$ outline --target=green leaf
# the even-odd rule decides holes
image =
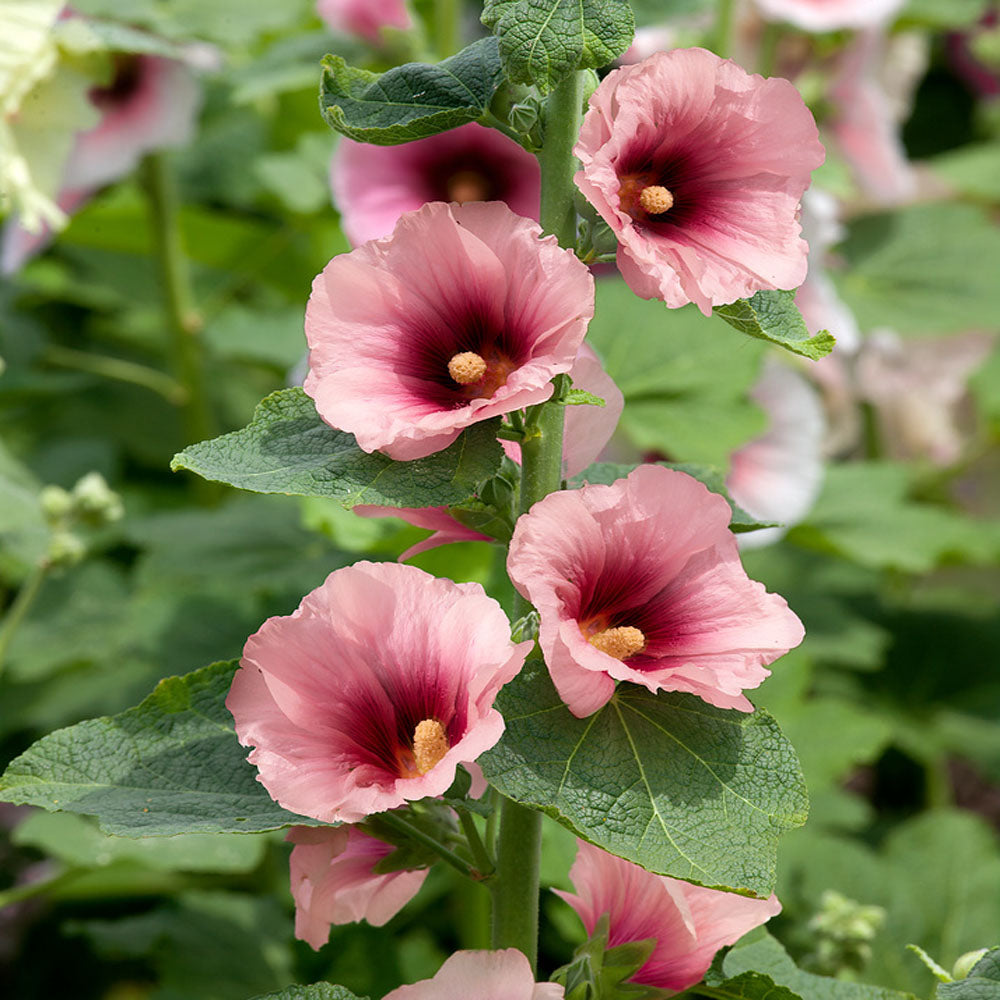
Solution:
[[[631,45],[635,28],[632,10],[627,0],[486,0],[481,21],[499,37],[499,51],[507,77],[513,82],[536,84],[543,93],[552,89],[568,74],[578,69],[602,67],[610,63]]]
[[[947,29],[954,31],[963,26],[971,26],[977,23],[989,7],[989,0],[909,0],[899,17],[906,22],[915,22],[920,25]]]
[[[862,216],[848,225],[848,238],[837,249],[848,264],[839,283],[841,293],[864,329],[887,326],[906,336],[961,332],[979,327],[991,329],[1000,310],[1000,283],[983,261],[1000,259],[1000,233],[987,212],[973,205],[942,202],[910,206],[890,214]]]
[[[476,120],[485,114],[503,78],[496,38],[479,39],[455,55],[436,64],[408,63],[379,74],[349,66],[341,57],[331,55],[324,57],[320,96],[322,115],[332,128],[355,140],[380,145],[394,145],[430,136]]]
[[[977,962],[966,978],[950,983],[944,983],[938,986],[934,1000],[996,1000],[1000,995],[1000,948],[993,948]]]
[[[368,997],[360,997],[341,986],[323,982],[308,986],[291,986],[276,992],[269,993],[255,1000],[368,1000]]]
[[[675,463],[661,462],[656,464],[688,474],[706,486],[709,490],[722,496],[729,504],[732,510],[731,529],[735,534],[773,526],[773,522],[760,522],[741,508],[734,502],[726,489],[723,476],[719,470],[712,466],[689,463]],[[638,466],[613,463],[594,463],[572,480],[570,485],[577,487],[587,484],[599,484],[610,485],[626,476]]]
[[[928,168],[939,175],[956,188],[959,193],[975,198],[993,202],[1000,201],[1000,141],[965,146],[937,156],[927,162]]]
[[[751,714],[717,709],[692,695],[661,692],[655,695],[636,685],[621,684],[609,704],[587,719],[575,719],[561,701],[541,663],[533,660],[501,693],[497,704],[508,726],[499,744],[478,759],[487,778],[502,794],[543,811],[599,847],[651,870],[716,888],[725,887],[760,896],[769,894],[774,885],[776,844],[780,833],[805,821],[808,800],[795,753],[769,714],[759,710]]]
[[[763,973],[752,971],[745,972],[731,978],[713,975],[711,969],[704,981],[713,988],[713,996],[719,1000],[806,1000],[799,994],[792,991],[787,987],[777,985],[771,977]]]
[[[259,404],[248,427],[209,441],[190,446],[173,458],[171,469],[187,469],[209,479],[258,493],[281,493],[337,499],[345,507],[368,504],[402,507],[427,507],[466,500],[478,484],[498,471],[504,456],[496,435],[499,420],[485,421],[471,426],[446,450],[411,462],[395,462],[380,453],[367,454],[360,449],[353,436],[330,427],[319,418],[312,401],[300,388],[275,391]]]
[[[828,468],[821,494],[804,525],[792,529],[792,538],[807,546],[835,552],[864,566],[875,568],[893,568],[918,573],[926,572],[947,560],[959,560],[975,564],[993,561],[1000,549],[1000,532],[994,522],[973,520],[941,506],[911,501],[907,497],[911,472],[902,464],[886,462],[838,463]]]
[[[224,703],[236,666],[235,662],[215,664],[184,676],[164,679],[141,704],[117,715],[85,721],[42,738],[12,762],[0,779],[0,800],[39,806],[49,811],[65,811],[95,815],[104,832],[124,836],[168,836],[181,833],[250,833],[277,829],[296,824],[316,825],[315,821],[297,816],[279,807],[256,780],[256,771],[245,760],[247,752],[237,741],[233,721]]]
[[[749,299],[740,299],[731,304],[716,307],[713,312],[741,332],[755,338],[770,342],[811,360],[817,360],[831,353],[835,343],[833,336],[825,330],[811,337],[795,302],[795,291],[771,290],[761,290]]]
[[[593,405],[602,407],[606,405],[606,401],[602,398],[584,390],[576,389],[570,389],[565,396],[557,401],[563,405]]]
[[[670,311],[661,302],[639,299],[621,279],[608,278],[596,283],[597,306],[587,339],[602,357],[606,370],[624,394],[626,404],[620,422],[621,431],[643,452],[654,452],[672,460],[693,460],[726,468],[732,452],[767,428],[764,414],[747,396],[758,376],[766,346],[704,317],[693,305]]]
[[[820,976],[798,969],[781,944],[765,932],[743,945],[738,944],[727,953],[721,964],[722,975],[739,978],[749,973],[763,974],[769,977],[779,986],[810,1000],[914,1000],[912,995],[881,987]]]
[[[244,873],[254,870],[264,857],[267,838],[242,834],[190,834],[161,838],[128,838],[103,835],[90,819],[70,813],[35,812],[18,825],[12,833],[12,842],[23,847],[33,847],[73,867],[86,868],[101,868],[119,861],[128,861],[156,871],[175,872],[219,872]]]

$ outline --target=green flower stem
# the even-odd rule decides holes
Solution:
[[[717,7],[717,15],[713,39],[710,47],[718,55],[723,58],[729,58],[731,53],[735,20],[735,0],[720,0]]]
[[[378,814],[378,820],[391,828],[426,847],[435,853],[444,861],[461,874],[476,881],[481,881],[480,875],[469,863],[443,844],[411,824],[400,816],[391,811]]]
[[[756,72],[765,77],[769,77],[773,75],[776,63],[777,51],[782,35],[782,29],[780,24],[773,22],[767,22],[763,27],[758,46]]]
[[[495,866],[492,859],[487,851],[474,820],[472,816],[466,809],[456,808],[456,812],[466,838],[477,869],[483,876],[489,876],[494,872]]]
[[[202,346],[200,334],[204,322],[195,304],[187,258],[184,252],[179,224],[179,200],[174,177],[163,154],[150,154],[143,163],[144,185],[149,204],[152,230],[157,253],[165,302],[167,323],[176,375],[187,396],[183,409],[186,442],[202,441],[214,436],[215,428],[207,394]]]
[[[40,590],[42,584],[50,569],[49,559],[42,559],[35,567],[18,592],[0,626],[0,675],[2,675],[5,658],[13,636],[29,610]]]
[[[168,374],[147,366],[122,359],[100,355],[61,346],[51,346],[44,351],[43,360],[50,364],[144,387],[156,393],[173,405],[184,405],[188,398],[188,393],[180,383]]]
[[[571,248],[576,244],[576,213],[574,205],[575,186],[573,180],[577,165],[572,150],[577,140],[581,124],[586,74],[578,71],[567,76],[549,96],[546,106],[544,145],[538,156],[541,169],[541,186],[540,219],[545,234],[555,234],[561,246]]]
[[[460,47],[462,4],[462,0],[434,0],[433,19],[434,43],[438,59],[442,60],[456,53]]]

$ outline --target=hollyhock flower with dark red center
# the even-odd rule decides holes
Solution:
[[[728,528],[731,511],[726,501],[684,473],[648,464],[610,486],[596,485],[550,494],[519,519],[510,545],[507,570],[518,591],[537,608],[540,616],[539,642],[556,689],[576,717],[591,715],[611,699],[617,681],[627,681],[658,690],[691,692],[717,707],[754,710],[742,691],[759,685],[770,673],[765,667],[802,640],[803,628],[784,600],[748,578],[740,563],[735,538]]]
[[[536,983],[527,958],[519,950],[511,948],[497,951],[460,951],[448,958],[433,978],[397,988],[385,996],[384,1000],[511,1000],[563,1000],[564,987],[554,983]]]
[[[618,237],[617,266],[631,289],[643,298],[662,298],[672,309],[693,301],[708,316],[713,306],[729,303],[763,289],[794,288],[805,279],[807,246],[799,236],[798,205],[812,172],[825,158],[814,120],[797,91],[787,80],[755,76],[703,49],[693,48],[655,54],[641,63],[611,72],[594,92],[574,151],[583,164],[575,182]]]
[[[578,894],[556,891],[579,915],[589,935],[602,915],[609,914],[609,947],[655,938],[656,945],[648,960],[629,981],[663,989],[682,991],[702,980],[719,948],[735,943],[740,937],[782,911],[776,895],[758,899],[698,886],[673,878],[660,876],[584,842],[578,840],[578,853],[569,875]]]
[[[290,888],[295,904],[295,936],[318,950],[328,941],[331,925],[340,925],[363,920],[374,926],[383,926],[420,890],[428,870],[400,870],[382,874],[374,873],[373,866],[396,850],[393,846],[367,834],[357,826],[346,824],[339,827],[291,827],[285,839],[295,845],[290,855]]]
[[[389,235],[402,214],[416,210],[428,202],[504,201],[518,216],[538,219],[540,188],[540,172],[537,159],[512,140],[494,130],[472,123],[433,136],[397,146],[378,146],[341,139],[331,164],[331,182],[335,204],[341,213],[343,229],[353,245]]]
[[[785,21],[807,31],[814,32],[832,31],[842,28],[858,28],[886,22],[902,8],[904,0],[755,0],[757,6],[766,18],[773,21]]]
[[[255,747],[248,757],[269,794],[286,809],[327,822],[354,822],[409,801],[442,794],[453,782],[457,764],[473,760],[499,740],[505,723],[492,704],[499,689],[519,672],[532,643],[512,644],[508,620],[499,605],[476,584],[456,584],[402,564],[362,562],[333,572],[321,586],[306,596],[292,616],[270,618],[247,643],[227,700],[241,744]]]
[[[143,54],[120,54],[115,57],[112,76],[108,83],[91,89],[88,100],[102,115],[97,127],[78,134],[62,175],[57,205],[68,214],[77,211],[103,186],[117,180],[134,170],[143,156],[152,151],[185,145],[191,140],[201,100],[201,91],[191,67],[184,61]],[[26,260],[46,246],[52,235],[52,228],[46,225],[37,233],[28,232],[13,219],[5,226],[0,254],[0,272],[11,273],[19,270]]]
[[[326,423],[354,434],[363,451],[380,450],[396,460],[414,460],[448,447],[468,425],[548,400],[552,392],[551,378],[572,368],[594,308],[593,278],[571,251],[560,248],[554,237],[541,238],[538,224],[518,216],[500,202],[450,205],[436,202],[401,217],[391,237],[368,243],[331,261],[314,282],[304,322],[311,355],[304,388]]]
[[[770,424],[766,433],[746,444],[732,455],[726,486],[735,502],[760,521],[778,522],[783,526],[763,529],[739,535],[740,548],[751,548],[769,544],[781,538],[790,527],[803,519],[818,495],[823,475],[823,448],[826,431],[826,423],[820,398],[805,378],[783,364],[769,364],[751,392],[751,398],[765,410]]]
[[[412,25],[412,17],[405,0],[317,0],[317,12],[331,30],[360,37],[375,45],[380,42],[382,27],[392,27],[407,31]]]

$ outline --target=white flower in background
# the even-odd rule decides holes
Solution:
[[[808,381],[792,369],[777,363],[768,363],[750,395],[764,410],[769,420],[768,432],[741,448],[731,456],[731,469],[726,485],[735,502],[758,520],[778,522],[783,526],[763,529],[736,536],[741,548],[759,547],[777,541],[789,528],[804,518],[818,495],[823,475],[823,448],[826,426],[821,401]]]

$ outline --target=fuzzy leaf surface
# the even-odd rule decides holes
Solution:
[[[12,762],[0,779],[0,800],[38,806],[50,811],[64,811],[95,815],[104,832],[120,836],[168,836],[183,833],[251,833],[316,822],[281,809],[256,780],[256,770],[246,762],[247,750],[238,743],[231,716],[224,704],[236,666],[236,661],[212,665],[183,676],[164,679],[142,703],[117,715],[88,720],[45,736]]]
[[[507,76],[511,81],[537,85],[544,94],[552,89],[566,76],[577,69],[601,67],[610,63],[631,45],[635,28],[633,13],[627,0],[486,0],[481,21],[499,37],[499,53]]]
[[[737,330],[752,337],[770,342],[811,360],[817,360],[831,353],[835,343],[833,336],[825,330],[811,336],[794,301],[795,293],[791,291],[773,290],[761,290],[749,299],[740,299],[731,304],[715,307],[714,312]]]
[[[766,897],[774,887],[776,844],[781,832],[804,823],[807,810],[806,788],[795,753],[770,716],[759,710],[751,714],[718,709],[689,694],[661,692],[655,695],[636,685],[621,684],[611,702],[587,719],[577,719],[565,708],[540,661],[532,661],[501,693],[497,701],[507,727],[501,742],[478,759],[489,782],[507,797],[542,810],[589,842],[652,871],[707,885]]]
[[[448,449],[412,462],[396,462],[378,452],[369,454],[359,448],[352,434],[330,428],[317,414],[311,399],[299,388],[274,391],[259,404],[248,427],[189,447],[174,457],[170,468],[191,470],[204,478],[259,493],[281,493],[334,499],[349,508],[361,503],[397,507],[425,507],[459,502],[467,499],[479,483],[498,472],[504,454],[495,436],[499,420],[485,421],[471,426]]]
[[[333,129],[357,141],[380,145],[395,145],[427,137],[476,120],[488,110],[493,96],[503,79],[497,39],[487,38],[478,40],[461,51],[437,64],[407,63],[380,74],[349,66],[342,57],[329,55],[324,58],[320,95],[320,104],[324,118]]]
[[[934,1000],[996,1000],[1000,995],[1000,947],[989,950],[972,969],[966,978],[950,983],[942,983],[937,988]]]
[[[368,1000],[368,997],[359,997],[342,986],[325,983],[319,983],[309,986],[293,985],[279,991],[260,996],[255,1000]]]

